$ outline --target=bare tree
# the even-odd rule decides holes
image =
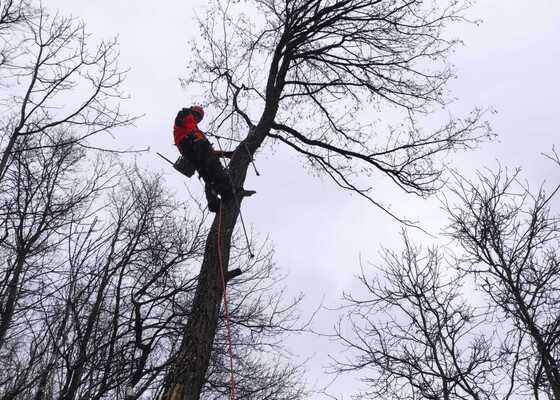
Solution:
[[[556,186],[548,193],[543,184],[535,194],[519,178],[519,169],[511,173],[501,168],[494,172],[478,173],[476,181],[471,181],[458,174],[448,196],[444,197],[443,204],[451,222],[445,233],[453,238],[460,247],[449,250],[447,259],[441,257],[443,250],[430,250],[425,256],[405,238],[405,249],[401,255],[386,251],[381,275],[373,280],[363,273],[360,279],[366,295],[347,295],[344,322],[339,325],[334,336],[348,351],[348,357],[335,359],[332,372],[358,374],[367,385],[367,390],[357,397],[445,399],[558,399],[558,368],[560,327],[559,317],[560,267],[558,254],[560,231],[558,212],[553,211],[553,202],[560,188]],[[560,165],[558,154],[554,152],[549,158]]]
[[[88,164],[84,152],[74,146],[34,146],[34,150],[16,153],[26,158],[10,165],[4,184],[14,182],[12,209],[4,210],[8,216],[8,234],[0,249],[7,262],[1,263],[2,337],[0,352],[0,397],[7,399],[47,399],[156,398],[170,361],[175,358],[185,318],[189,313],[196,280],[190,265],[199,262],[206,234],[205,219],[188,213],[194,210],[174,201],[160,178],[143,171],[127,171],[113,164]],[[248,265],[243,248],[239,254],[232,253],[232,263],[246,268],[246,274],[232,286],[231,317],[234,323],[233,337],[239,375],[238,388],[250,400],[269,395],[279,399],[300,399],[302,391],[299,381],[301,370],[298,366],[291,366],[279,345],[279,336],[297,322],[296,303],[285,303],[268,252],[264,251]],[[216,348],[212,356],[211,369],[204,391],[205,398],[219,398],[227,386],[229,366],[223,345]],[[225,325],[220,321],[218,343],[225,342]],[[88,180],[78,171],[81,164],[91,174]],[[269,356],[277,360],[273,366],[268,364]]]
[[[7,334],[18,311],[18,303],[24,303],[27,296],[43,288],[26,285],[49,267],[42,264],[55,253],[62,240],[60,234],[82,208],[95,199],[110,172],[104,168],[92,170],[91,174],[81,182],[77,165],[84,156],[85,137],[126,124],[132,121],[119,111],[120,87],[123,76],[116,64],[115,42],[102,42],[93,52],[89,51],[91,38],[85,33],[84,25],[71,19],[49,15],[41,5],[35,6],[27,1],[7,1],[1,3],[0,30],[3,59],[0,66],[2,91],[1,98],[2,118],[0,122],[0,191],[2,226],[0,244],[6,260],[3,265],[2,306],[0,313],[0,350],[4,346]]]
[[[34,330],[37,322],[34,316],[56,292],[50,279],[55,279],[60,261],[57,255],[67,238],[67,229],[73,224],[83,220],[99,193],[111,178],[111,169],[106,165],[99,164],[87,179],[81,176],[78,165],[85,155],[77,146],[57,146],[56,142],[66,141],[66,135],[59,133],[54,141],[52,137],[26,137],[17,145],[36,147],[33,151],[18,152],[6,172],[2,185],[3,190],[1,196],[4,235],[0,244],[2,259],[0,266],[0,353],[3,359],[1,372],[6,375],[5,397],[15,396],[22,390],[32,388],[34,369],[46,367],[45,361],[49,338],[45,330]]]
[[[17,162],[8,169],[5,179],[2,183],[3,192],[1,199],[3,204],[4,234],[1,246],[4,259],[2,281],[0,292],[2,300],[0,315],[0,350],[3,347],[7,332],[17,311],[17,303],[22,301],[33,290],[25,290],[26,283],[43,274],[48,265],[44,265],[60,245],[62,240],[58,233],[62,232],[68,224],[72,223],[77,213],[95,199],[101,185],[111,176],[107,168],[96,169],[89,179],[79,184],[80,178],[77,174],[76,165],[84,154],[75,146],[56,146],[49,140],[49,146],[42,151],[29,152],[18,152]],[[33,140],[29,137],[21,142],[22,146],[40,146],[46,142]],[[64,140],[62,134],[56,141]]]
[[[444,31],[448,24],[462,19],[462,13],[469,3],[456,1],[442,6],[441,2],[350,0],[256,0],[246,3],[217,0],[213,2],[209,14],[201,24],[201,34],[194,48],[196,56],[190,77],[184,83],[201,85],[208,94],[208,104],[213,105],[217,113],[210,130],[216,134],[229,134],[240,140],[229,165],[233,186],[243,186],[251,159],[264,144],[283,145],[302,155],[312,167],[332,178],[341,187],[358,193],[384,209],[367,188],[360,188],[353,176],[374,174],[387,178],[404,191],[426,196],[438,189],[441,173],[437,158],[449,151],[468,148],[491,135],[478,110],[465,119],[452,119],[442,127],[431,132],[424,132],[418,125],[420,116],[447,103],[445,84],[453,74],[444,58],[458,41],[444,37]],[[198,399],[205,380],[216,330],[223,290],[219,270],[228,268],[231,237],[239,212],[238,199],[222,205],[208,237],[192,311],[184,332],[180,353],[168,378],[163,399]],[[404,116],[398,128],[372,126],[355,117],[384,105],[400,111]]]
[[[28,1],[7,0],[0,3],[0,32],[5,34],[5,31],[10,30],[14,24],[17,24],[23,21],[26,16],[30,14],[31,10]]]
[[[1,80],[2,87],[0,131],[0,181],[4,178],[9,162],[13,160],[15,150],[24,151],[29,150],[16,144],[26,136],[49,135],[55,129],[72,130],[75,134],[67,138],[72,143],[87,144],[86,139],[100,132],[109,131],[117,127],[130,124],[133,120],[122,113],[118,104],[123,97],[121,86],[124,76],[117,63],[117,41],[104,41],[93,47],[90,35],[86,33],[84,24],[71,18],[50,14],[41,6],[31,8],[27,1],[9,1],[2,4],[2,16],[7,24],[0,32],[2,39],[0,52],[4,55]]]
[[[4,68],[11,62],[13,54],[17,54],[17,45],[18,44],[9,39],[15,28],[22,24],[28,18],[32,15],[33,11],[28,1],[9,0],[0,2],[0,40],[1,44],[0,49],[0,87],[4,86]]]
[[[366,386],[363,392],[356,394],[357,398],[406,399],[467,399],[478,400],[499,398],[504,386],[497,372],[502,368],[500,353],[486,328],[485,313],[467,304],[462,297],[463,279],[459,276],[449,276],[442,254],[438,249],[422,250],[411,243],[408,237],[404,235],[404,249],[401,254],[385,250],[383,266],[379,268],[379,275],[371,279],[364,271],[359,278],[365,291],[363,295],[345,294],[346,305],[342,308],[344,315],[339,322],[332,337],[345,348],[346,357],[335,358],[330,372],[350,374],[360,377]]]
[[[530,385],[532,395],[537,399],[543,396],[554,399],[560,399],[560,373],[558,363],[560,355],[560,266],[558,250],[560,243],[559,215],[551,211],[551,203],[560,189],[558,185],[548,194],[542,185],[536,194],[518,180],[519,170],[510,175],[507,171],[501,169],[494,173],[480,174],[478,182],[474,183],[466,179],[458,177],[454,192],[458,199],[456,204],[447,203],[447,210],[451,218],[450,235],[457,240],[466,253],[464,269],[474,275],[499,315],[509,323],[509,340],[508,351],[518,355],[521,367],[516,370],[517,378]]]

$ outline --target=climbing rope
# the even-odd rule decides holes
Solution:
[[[234,370],[233,350],[232,345],[231,324],[229,315],[226,280],[224,275],[223,262],[221,248],[221,233],[222,211],[222,201],[220,201],[217,224],[217,251],[220,274],[223,292],[224,314],[226,322],[228,350],[230,362],[230,400],[236,400],[236,394],[237,394]],[[241,206],[240,201],[237,196],[235,188],[232,181],[229,169],[225,166],[232,189],[232,193],[235,201],[238,207],[239,214],[246,240],[250,257],[253,258],[254,254],[252,253],[245,225],[241,211]],[[250,158],[257,175],[259,175],[246,143],[243,143],[246,150]],[[221,152],[223,152],[223,149],[217,135],[214,135]]]
[[[232,343],[231,326],[229,316],[227,292],[227,287],[223,267],[221,247],[221,230],[222,208],[222,204],[220,200],[219,212],[218,210],[217,233],[217,249],[218,261],[220,273],[223,292],[224,314],[226,322],[228,348],[230,363],[230,388],[231,386],[230,397],[231,400],[236,400],[236,385],[234,371],[234,367]]]

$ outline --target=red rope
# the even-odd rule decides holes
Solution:
[[[231,331],[231,326],[229,316],[227,296],[227,291],[223,268],[221,248],[221,228],[222,206],[221,200],[220,202],[217,226],[217,248],[219,267],[223,291],[224,311],[226,321],[227,331],[228,350],[230,361],[230,385],[231,387],[230,400],[236,400],[236,386],[234,374],[234,368],[232,344]]]

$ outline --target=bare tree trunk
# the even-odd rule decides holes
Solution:
[[[217,326],[223,290],[219,268],[218,245],[217,241],[219,216],[217,213],[207,239],[205,253],[198,279],[198,284],[194,297],[190,317],[187,323],[177,359],[174,364],[174,369],[168,377],[165,391],[161,400],[194,400],[199,398],[205,379]],[[220,236],[223,274],[227,274],[232,234],[239,214],[237,204],[233,201],[222,205],[221,210]]]
[[[535,322],[529,310],[527,305],[518,290],[510,283],[511,289],[519,310],[519,313],[525,324],[528,332],[533,339],[537,349],[539,356],[553,395],[552,397],[556,400],[560,400],[560,378],[556,362],[550,351],[550,346],[546,344],[545,339],[541,331]]]
[[[2,155],[0,159],[0,180],[1,182],[3,178],[8,166],[9,159],[15,146],[17,138],[18,138],[18,133],[14,132],[10,137],[5,149],[3,151]]]
[[[193,301],[191,315],[188,321],[174,369],[169,377],[162,399],[170,400],[187,399],[198,399],[205,380],[205,376],[209,363],[211,351],[217,327],[218,317],[223,290],[220,280],[217,250],[217,217],[209,234],[196,292]],[[223,207],[222,212],[222,232],[220,232],[222,241],[223,269],[227,270],[231,232],[238,213],[235,208]]]
[[[220,225],[221,260],[224,276],[227,276],[232,236],[239,214],[242,198],[238,197],[233,200],[222,204],[221,209],[216,215],[207,239],[204,257],[201,268],[190,314],[184,333],[180,349],[171,371],[167,377],[161,400],[198,400],[205,381],[205,376],[209,365],[214,339],[216,333],[223,290],[219,268],[220,262],[218,255],[218,225]],[[241,187],[244,183],[251,156],[263,141],[268,130],[262,126],[265,119],[263,114],[263,119],[257,128],[250,133],[245,141],[238,146],[230,163],[229,167],[232,184],[236,187]]]
[[[24,258],[18,256],[14,264],[13,270],[13,275],[8,284],[7,295],[4,302],[0,306],[0,350],[3,346],[5,337],[12,319],[16,304],[19,298],[18,294],[20,282],[20,277],[23,271],[24,265]]]

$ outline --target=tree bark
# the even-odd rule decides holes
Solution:
[[[223,292],[218,254],[218,223],[220,226],[220,242],[224,276],[228,276],[228,268],[232,235],[239,215],[242,198],[238,197],[231,201],[223,203],[221,207],[221,220],[219,224],[219,215],[216,214],[206,242],[206,247],[190,314],[177,357],[170,372],[167,376],[161,400],[198,400],[205,381],[206,372],[208,368],[218,321]],[[229,168],[231,179],[235,187],[241,187],[244,182],[252,154],[260,145],[266,136],[266,130],[257,129],[251,131],[245,141],[239,145],[232,158]]]
[[[190,316],[187,323],[177,359],[174,364],[174,368],[168,376],[168,380],[162,400],[191,400],[198,399],[205,381],[205,375],[209,364],[210,356],[218,321],[223,290],[220,279],[218,255],[217,250],[218,218],[215,218],[206,243],[205,254],[198,279],[198,284],[194,297]],[[221,210],[222,214],[221,229],[221,239],[224,274],[227,270],[232,232],[238,215],[237,207],[232,204],[223,204]]]

